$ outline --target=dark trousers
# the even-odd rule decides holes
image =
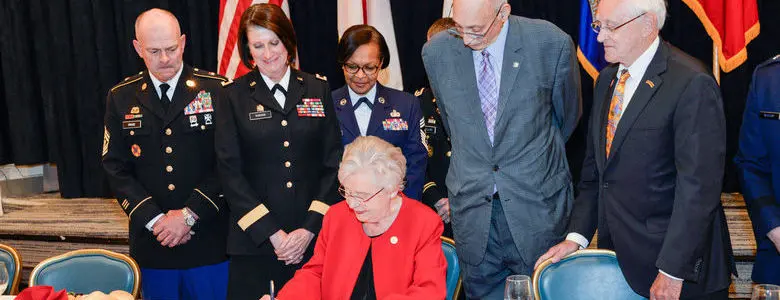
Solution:
[[[517,274],[533,276],[533,262],[528,263],[523,260],[515,244],[508,227],[500,199],[495,195],[492,205],[491,223],[485,256],[479,265],[470,265],[461,260],[460,263],[462,270],[466,299],[502,300],[503,296],[506,278],[510,275]]]
[[[699,297],[688,298],[684,298],[681,300],[725,300],[729,299],[729,292],[728,288],[726,289],[707,294],[704,295]]]
[[[285,265],[283,261],[279,261],[275,255],[263,255],[243,256],[240,255],[231,257],[228,279],[228,295],[227,299],[234,300],[256,300],[270,292],[270,281],[273,280],[277,294],[283,285],[292,278],[294,274],[308,259],[307,257],[300,263],[296,265]]]

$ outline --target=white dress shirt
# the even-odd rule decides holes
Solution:
[[[369,124],[372,112],[372,109],[365,105],[361,105],[355,109],[354,113],[359,129],[361,136],[366,136],[368,124]],[[353,107],[358,102],[360,98],[365,97],[373,105],[375,102],[377,86],[376,83],[366,94],[360,95],[355,92],[348,86],[348,90],[350,98],[351,103]]]
[[[159,99],[162,99],[161,91],[160,86],[161,84],[166,83],[170,86],[166,93],[170,102],[172,102],[173,96],[179,79],[183,71],[183,65],[178,71],[169,81],[163,82],[158,79],[150,72],[149,73],[151,79],[154,87]]]
[[[630,76],[625,84],[624,95],[621,111],[625,111],[629,104],[644,75],[656,52],[660,44],[660,38],[657,37],[651,44],[635,61],[632,65],[628,66],[620,65],[616,77],[618,81],[623,70],[627,69]],[[567,235],[566,240],[572,241],[578,244],[582,248],[587,248],[589,244],[589,240],[579,233],[572,232]],[[673,276],[659,269],[659,272],[673,279],[682,281],[682,279]]]
[[[287,92],[289,92],[289,84],[291,71],[289,65],[286,71],[282,78],[281,78],[279,82],[274,82],[267,76],[261,73],[260,73],[263,80],[266,84],[270,91],[274,86],[274,85],[279,84]],[[282,109],[284,109],[285,101],[287,96],[279,90],[276,90],[273,96],[277,101]]]

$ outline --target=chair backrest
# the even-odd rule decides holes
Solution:
[[[542,263],[535,272],[533,278],[533,287],[537,300],[560,299],[594,299],[603,300],[618,299],[623,300],[646,299],[633,291],[626,281],[618,264],[614,251],[600,250],[580,250],[565,257],[559,262],[554,264],[549,260]]]
[[[55,290],[65,289],[69,292],[88,294],[94,291],[100,291],[107,294],[115,290],[123,290],[137,297],[140,284],[140,270],[137,264],[133,259],[126,255],[102,249],[83,249],[73,251],[57,256],[49,258],[39,263],[33,270],[30,277],[30,286],[45,285],[53,286]]]
[[[4,244],[0,244],[0,261],[4,262],[8,272],[9,277],[8,280],[8,285],[5,292],[1,295],[13,295],[18,293],[18,288],[21,277],[20,275],[21,271],[21,258],[18,253],[15,249],[9,246]]]
[[[442,248],[447,264],[446,280],[447,294],[447,300],[457,299],[460,293],[462,282],[460,275],[460,268],[455,246],[455,242],[450,238],[441,236],[442,244]]]

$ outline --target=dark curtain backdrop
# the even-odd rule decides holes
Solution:
[[[107,196],[108,192],[100,163],[105,95],[110,88],[125,77],[143,70],[143,64],[132,48],[134,18],[141,12],[154,6],[168,9],[178,17],[187,40],[184,58],[187,63],[204,69],[215,70],[219,0],[166,1],[162,0],[0,0],[0,117],[0,163],[31,164],[48,162],[57,163],[62,195],[66,197]],[[728,128],[728,157],[724,191],[738,191],[731,159],[735,153],[744,100],[752,72],[756,65],[780,52],[780,0],[758,0],[762,34],[748,46],[749,59],[743,66],[721,76]],[[343,76],[335,61],[337,30],[336,0],[289,0],[293,23],[298,37],[301,68],[307,72],[325,74],[334,90],[344,84]],[[427,84],[420,54],[427,29],[441,14],[442,0],[391,0],[392,11],[406,91],[412,91]],[[693,12],[679,0],[670,0],[666,25],[662,32],[663,38],[710,66],[713,45]],[[577,39],[579,22],[579,0],[510,0],[513,14],[549,20]],[[567,146],[574,177],[578,179],[584,146],[584,129],[581,125],[570,140]],[[582,120],[587,120],[592,99],[592,80],[582,71],[582,88],[585,111]]]

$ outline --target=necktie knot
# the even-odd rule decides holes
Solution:
[[[276,84],[272,87],[271,92],[272,96],[273,95],[277,92],[275,91],[280,91],[282,94],[286,96],[287,92],[280,84]]]
[[[625,69],[621,71],[620,79],[619,80],[619,84],[622,83],[624,84],[630,77],[630,72],[629,74],[628,69]]]
[[[361,97],[358,101],[353,107],[353,109],[357,109],[361,104],[365,104],[369,109],[373,109],[373,105],[371,102],[370,103],[366,97]]]

